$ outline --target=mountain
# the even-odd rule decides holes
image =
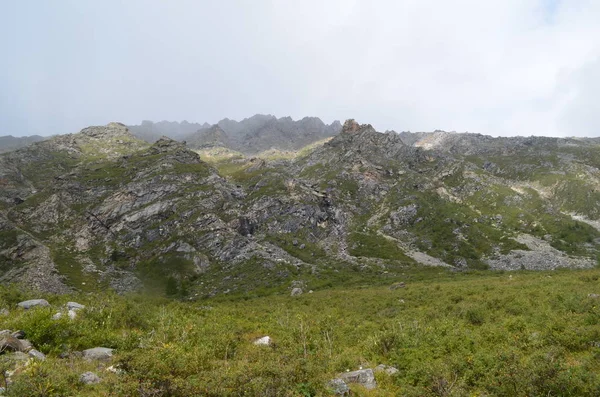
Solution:
[[[171,139],[180,140],[200,129],[211,127],[206,123],[202,124],[196,123],[190,123],[186,121],[179,122],[163,121],[155,123],[145,119],[140,125],[136,125],[128,126],[131,133],[136,137],[147,142],[151,143],[164,136],[170,137]]]
[[[28,136],[22,137],[14,137],[10,135],[6,136],[0,136],[0,153],[11,151],[27,146],[35,142],[41,141],[48,138],[37,135]]]
[[[296,121],[289,117],[278,118],[274,116],[257,114],[240,122],[226,118],[214,125],[184,122],[180,123],[164,121],[157,123],[150,121],[144,121],[139,125],[129,126],[131,133],[135,136],[147,142],[153,142],[163,136],[180,141],[186,141],[189,147],[193,149],[223,148],[249,155],[254,155],[267,150],[293,151],[298,150],[305,146],[326,138],[332,137],[340,131],[341,125],[339,121],[335,121],[331,125],[327,125],[318,118],[314,117],[306,117],[300,120]]]
[[[0,282],[18,281],[42,290],[58,292],[112,288],[120,292],[143,289],[161,293],[177,291],[178,296],[189,298],[219,294],[243,294],[287,288],[292,282],[326,287],[346,278],[389,277],[415,266],[438,266],[455,271],[474,269],[542,269],[594,267],[600,260],[600,144],[592,139],[547,138],[541,137],[493,138],[477,134],[377,132],[372,126],[348,120],[333,138],[313,143],[338,127],[335,123],[329,127],[317,119],[292,120],[257,115],[241,122],[226,120],[188,138],[195,148],[226,147],[252,154],[266,150],[276,142],[287,150],[300,149],[305,142],[312,143],[291,157],[254,157],[215,155],[202,157],[182,143],[163,136],[151,145],[135,137],[127,127],[118,123],[84,129],[78,134],[58,136],[0,156]]]
[[[222,120],[216,125],[229,136],[229,143],[226,148],[249,155],[253,155],[271,149],[286,151],[293,151],[298,150],[305,146],[326,138],[336,135],[341,130],[341,125],[338,120],[329,125],[322,122],[318,117],[308,117],[295,121],[289,117],[276,118],[270,115],[256,115],[239,122],[227,119]],[[185,139],[192,143],[198,140],[205,135],[212,133],[210,128],[196,132]],[[196,148],[193,144],[189,147]]]

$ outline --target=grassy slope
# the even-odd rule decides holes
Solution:
[[[76,321],[49,321],[53,309],[22,312],[14,309],[10,316],[2,319],[2,328],[23,329],[34,344],[50,355],[47,361],[30,367],[15,377],[7,395],[88,396],[159,395],[164,396],[211,395],[244,395],[289,396],[328,395],[323,384],[340,372],[385,363],[401,370],[397,376],[377,375],[379,389],[369,393],[353,385],[356,395],[375,396],[402,395],[414,396],[431,395],[481,396],[486,395],[598,395],[600,391],[600,347],[600,301],[589,297],[587,293],[600,293],[600,269],[580,271],[455,274],[429,270],[428,274],[407,272],[402,279],[408,283],[405,289],[392,290],[386,287],[349,287],[324,290],[294,298],[281,295],[250,299],[224,299],[184,303],[140,297],[95,296],[49,297],[51,303],[58,305],[69,299],[76,299],[89,306]],[[103,370],[107,365],[55,358],[62,345],[77,350],[102,345],[119,349],[112,364],[119,363],[127,371],[120,376]],[[84,387],[75,381],[84,370],[97,371],[106,380],[99,385]],[[12,306],[20,299],[31,297],[16,290],[2,290],[0,306]],[[252,341],[265,335],[272,336],[274,347],[256,347]]]

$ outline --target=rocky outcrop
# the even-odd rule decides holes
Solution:
[[[109,287],[123,293],[148,287],[163,288],[169,296],[191,299],[277,286],[291,294],[310,290],[310,285],[297,283],[304,277],[314,279],[344,271],[363,271],[398,280],[404,266],[418,264],[465,270],[470,268],[537,269],[592,266],[600,250],[600,231],[595,226],[600,214],[600,166],[594,154],[600,149],[591,141],[514,138],[505,146],[502,140],[439,131],[414,137],[408,133],[378,132],[370,125],[352,121],[327,127],[318,119],[295,120],[264,115],[239,122],[224,119],[205,136],[205,143],[224,144],[222,138],[258,149],[254,142],[274,142],[281,138],[294,143],[329,134],[334,127],[341,132],[328,141],[303,150],[301,155],[292,158],[234,157],[208,163],[183,143],[164,136],[151,145],[138,141],[122,123],[86,128],[80,133],[58,137],[0,156],[0,282],[20,282],[26,287],[50,292],[93,291]]]

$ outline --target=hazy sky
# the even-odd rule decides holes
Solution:
[[[387,129],[421,131],[438,129],[477,132],[494,135],[573,135],[600,136],[600,0],[292,0],[288,1],[110,0],[0,0],[0,135],[48,134],[74,132],[84,127],[116,121],[137,125],[141,120],[183,120],[214,123],[225,117],[239,119],[260,113],[294,117],[317,116],[328,122],[353,118],[383,131]]]

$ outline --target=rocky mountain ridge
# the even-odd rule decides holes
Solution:
[[[328,126],[316,117],[308,117],[295,121],[290,117],[279,117],[258,114],[248,118],[238,121],[226,118],[213,125],[182,122],[181,124],[174,122],[167,122],[153,123],[145,120],[141,125],[130,127],[132,133],[139,138],[148,142],[152,142],[164,135],[175,140],[186,141],[190,148],[197,149],[218,148],[222,147],[249,155],[253,155],[271,149],[286,151],[291,150],[298,150],[305,146],[320,140],[331,137],[338,133],[342,127],[338,120]]]
[[[151,145],[136,138],[126,126],[118,123],[83,129],[79,134],[61,135],[0,156],[0,282],[20,282],[45,291],[96,290],[109,287],[121,292],[142,289],[187,298],[220,294],[244,294],[301,284],[317,288],[348,277],[388,277],[413,266],[435,266],[454,271],[473,269],[546,269],[596,266],[600,257],[600,179],[600,146],[592,140],[545,138],[493,138],[472,134],[431,133],[414,135],[377,132],[373,127],[348,120],[334,138],[303,149],[291,158],[203,156],[184,144],[164,136]],[[225,146],[235,140],[220,124],[210,127],[193,145],[199,148]],[[301,122],[316,125],[311,140],[330,128],[314,119]],[[295,125],[299,122],[266,117],[267,125]],[[257,139],[267,131],[261,126],[253,137]],[[226,121],[231,132],[235,130],[235,122]],[[260,126],[266,119],[251,120]]]
[[[41,141],[48,138],[37,135],[26,136],[20,137],[15,137],[11,135],[5,136],[0,136],[0,153],[12,151],[20,148],[25,147],[35,142]]]

